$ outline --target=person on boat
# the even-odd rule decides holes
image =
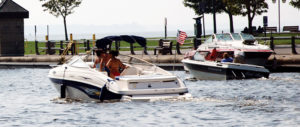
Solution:
[[[115,79],[116,76],[120,76],[121,72],[126,68],[127,68],[127,66],[123,64],[120,60],[116,58],[119,54],[119,52],[117,51],[111,51],[110,54],[111,54],[111,58],[108,61],[106,65],[106,66],[109,70],[110,74],[108,75],[112,78]]]
[[[103,51],[100,49],[99,49],[95,51],[96,53],[96,57],[94,63],[93,68],[95,68],[100,71],[102,70],[99,68],[101,68],[101,64],[100,64],[102,60],[103,56],[102,53],[103,55]]]
[[[244,61],[244,56],[245,56],[243,51],[240,50],[242,49],[238,49],[234,51],[234,63],[242,63],[243,65]]]
[[[102,59],[103,58],[100,62],[102,70],[102,71],[106,71],[109,76],[109,72],[110,73],[108,68],[106,66],[107,63],[111,58],[112,57],[111,54],[107,53],[107,51],[104,51],[102,55]]]
[[[221,62],[233,62],[233,60],[229,55],[228,53],[224,53],[223,56],[223,60],[222,58]]]

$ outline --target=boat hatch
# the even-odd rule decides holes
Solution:
[[[173,80],[176,81],[177,79],[177,77],[176,76],[168,75],[143,75],[137,76],[128,75],[124,76],[118,76],[118,78],[120,81],[135,82],[154,82],[165,81],[169,81]]]
[[[128,88],[131,89],[154,89],[169,88],[176,88],[180,87],[179,83],[178,82],[173,80],[174,81],[170,81],[156,82],[130,82]]]

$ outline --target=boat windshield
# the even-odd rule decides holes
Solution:
[[[234,40],[242,40],[241,36],[239,35],[241,34],[236,33],[232,33],[232,36]]]
[[[143,58],[139,58],[131,55],[124,55],[120,54],[120,56],[118,58],[124,63],[132,65],[136,65],[151,66],[155,66],[155,65],[147,61],[142,59]]]
[[[230,34],[216,34],[216,38],[220,41],[232,41],[232,36],[231,38]]]
[[[207,52],[196,52],[194,56],[193,55],[194,60],[199,61],[204,61],[205,60],[205,56],[209,53]]]
[[[213,41],[213,37],[211,36],[207,39],[206,40],[204,43],[211,43]]]
[[[241,33],[242,38],[245,40],[255,40],[254,36],[253,35]]]
[[[84,62],[80,57],[73,57],[73,58],[66,62],[66,64],[70,65],[69,66],[81,68],[89,68],[89,65]]]

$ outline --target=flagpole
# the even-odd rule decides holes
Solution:
[[[175,51],[175,53],[174,58],[175,56],[173,66],[173,71],[175,71],[175,65],[176,59],[176,55],[177,51],[176,53],[177,48]],[[178,29],[176,40],[176,46],[178,42],[177,39],[179,35],[179,31]]]
[[[167,39],[167,18],[165,16],[165,39]]]

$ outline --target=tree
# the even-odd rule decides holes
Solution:
[[[238,3],[239,0],[215,0],[214,3],[215,1],[214,5],[212,0],[184,0],[184,2],[183,2],[185,6],[194,9],[195,13],[199,15],[201,15],[205,13],[209,14],[210,13],[214,13],[214,10],[216,13],[220,13],[224,12],[228,14],[230,22],[230,32],[234,32],[233,17],[233,15],[237,15],[241,14],[240,11],[242,7]]]
[[[65,38],[67,42],[68,41],[67,24],[66,20],[67,16],[73,13],[74,8],[79,7],[80,3],[81,5],[82,0],[40,0],[41,2],[45,2],[42,5],[42,7],[45,7],[44,11],[49,11],[49,13],[57,17],[62,16],[63,18],[65,34]]]
[[[290,3],[293,7],[300,9],[300,0],[291,0]]]
[[[233,15],[240,15],[241,13],[241,11],[240,11],[242,7],[239,3],[238,5],[239,0],[222,0],[221,2],[223,3],[221,9],[222,7],[222,10],[228,14],[230,23],[230,32],[233,33],[234,33],[233,17]]]
[[[252,34],[253,30],[252,32],[252,22],[255,16],[257,15],[261,15],[263,13],[267,12],[268,6],[268,5],[265,0],[241,0],[243,1],[239,1],[239,5],[240,4],[242,5],[242,9],[241,11],[243,12],[241,12],[243,16],[247,16],[248,20],[248,24],[249,32],[250,33]]]

